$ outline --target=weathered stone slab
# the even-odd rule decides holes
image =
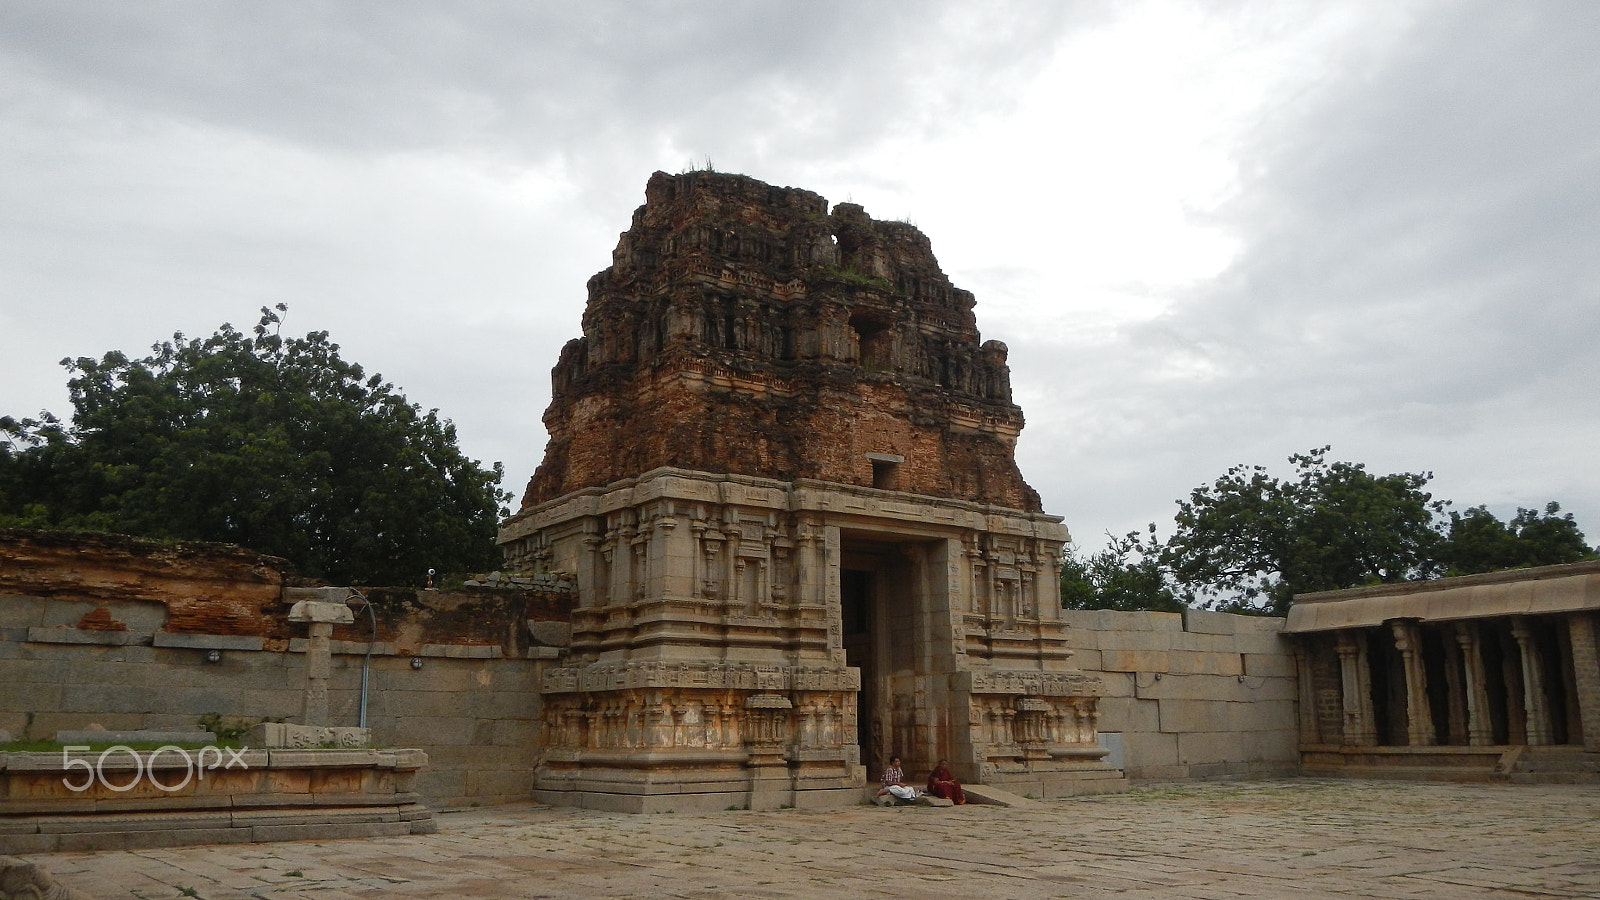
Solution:
[[[311,600],[302,600],[295,603],[288,616],[288,621],[298,623],[349,624],[354,623],[354,613],[345,602],[331,602]]]
[[[1039,805],[1038,801],[1032,800],[1006,790],[986,785],[963,785],[963,790],[969,803],[995,805],[1007,807],[1033,807]]]
[[[533,639],[542,645],[552,647],[563,647],[571,644],[572,626],[570,622],[559,622],[528,620],[527,625]]]
[[[441,657],[459,659],[498,659],[503,657],[503,648],[499,645],[459,644],[425,644],[419,652],[418,656],[429,657]]]
[[[305,725],[290,723],[260,723],[251,728],[243,740],[247,746],[274,749],[280,748],[304,750],[333,747],[340,748],[364,748],[371,744],[371,729],[341,726],[329,727]]]
[[[127,631],[108,631],[86,630],[73,627],[29,627],[26,640],[37,643],[80,644],[111,646],[122,646],[130,644],[150,644],[151,635]]]
[[[337,767],[377,765],[379,758],[378,751],[370,749],[271,749],[269,753],[269,765],[274,768]]]
[[[159,632],[153,634],[153,646],[162,647],[250,651],[259,651],[263,649],[265,638],[258,636],[240,636]]]
[[[422,751],[227,751],[228,767],[201,765],[193,777],[151,776],[150,751],[91,759],[90,783],[83,784],[83,764],[48,753],[7,754],[7,767],[0,771],[0,852],[46,852],[60,850],[126,849],[206,843],[288,839],[295,836],[342,837],[429,832],[435,828],[431,814],[411,788],[417,769],[427,761]],[[180,752],[155,753],[155,770],[170,770],[188,762]],[[101,785],[99,768],[118,773]]]
[[[351,595],[349,587],[333,586],[331,587],[287,587],[282,590],[282,598],[285,603],[295,604],[304,601],[338,604],[344,604]]]
[[[60,884],[47,869],[37,864],[12,857],[0,857],[0,898],[7,900],[88,900],[83,895]]]

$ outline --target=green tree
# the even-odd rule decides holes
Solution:
[[[1135,531],[1120,538],[1112,536],[1108,547],[1085,558],[1076,547],[1069,547],[1063,559],[1061,579],[1061,602],[1065,609],[1109,609],[1123,611],[1148,610],[1175,612],[1183,610],[1186,606],[1174,593],[1159,559],[1161,547],[1155,538],[1153,524],[1147,537]]]
[[[1328,461],[1325,447],[1289,457],[1297,475],[1286,481],[1270,476],[1263,467],[1233,467],[1213,484],[1195,489],[1187,501],[1179,501],[1175,533],[1161,552],[1161,560],[1182,588],[1179,596],[1187,602],[1234,611],[1284,614],[1295,593],[1345,588],[1372,583],[1401,581],[1432,574],[1436,569],[1434,552],[1441,539],[1432,520],[1445,506],[1422,489],[1432,477],[1427,473],[1371,474],[1360,464]]]
[[[74,413],[69,427],[51,418],[0,421],[0,524],[104,530],[153,537],[231,542],[291,560],[302,574],[344,583],[415,584],[429,567],[456,572],[491,566],[499,559],[493,541],[505,493],[500,490],[501,466],[486,470],[460,453],[453,424],[408,402],[391,384],[342,359],[325,331],[291,339],[280,336],[282,306],[265,309],[250,336],[225,324],[210,338],[187,340],[179,333],[141,360],[114,351],[95,359],[65,360]]]
[[[1451,511],[1446,536],[1438,551],[1438,563],[1449,575],[1470,574],[1514,568],[1568,563],[1595,558],[1595,551],[1588,546],[1571,513],[1561,515],[1559,503],[1549,502],[1541,515],[1537,510],[1520,508],[1510,522],[1502,522],[1483,506],[1474,507],[1462,513]]]

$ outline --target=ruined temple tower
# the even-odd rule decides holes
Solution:
[[[590,279],[582,337],[566,344],[554,371],[547,453],[499,539],[512,566],[576,574],[580,595],[569,647],[543,679],[544,740],[536,790],[547,801],[637,811],[840,805],[859,802],[866,779],[898,752],[912,778],[948,757],[961,778],[1046,796],[1121,787],[1096,740],[1098,680],[1075,671],[1062,639],[1057,590],[1059,555],[1068,533],[1021,478],[1012,453],[1024,417],[1011,398],[1005,345],[979,341],[972,295],[951,285],[915,226],[872,220],[861,207],[733,174],[654,174],[609,267]]]

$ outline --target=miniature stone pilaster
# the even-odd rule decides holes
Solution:
[[[303,600],[295,603],[288,617],[290,622],[309,623],[309,637],[306,653],[307,674],[303,715],[303,724],[313,726],[327,726],[329,717],[328,682],[331,675],[331,651],[330,638],[335,624],[353,624],[354,615],[346,603]]]
[[[1573,660],[1573,671],[1581,722],[1584,748],[1592,752],[1600,751],[1600,656],[1597,652],[1594,618],[1591,613],[1577,613],[1568,617],[1567,621]]]
[[[1426,673],[1418,627],[1412,622],[1399,621],[1391,623],[1396,649],[1400,653],[1405,681],[1405,691],[1407,710],[1407,732],[1408,744],[1412,746],[1431,746],[1436,744],[1436,738],[1426,684]]]
[[[1512,623],[1512,634],[1519,648],[1523,681],[1524,707],[1527,717],[1527,741],[1529,745],[1547,745],[1553,743],[1553,734],[1544,682],[1542,659],[1533,635],[1524,619],[1515,619]]]

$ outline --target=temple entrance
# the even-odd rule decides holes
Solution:
[[[949,635],[935,633],[937,621],[950,621],[937,575],[943,573],[943,542],[891,534],[841,532],[840,598],[846,664],[861,669],[861,688],[857,696],[857,731],[862,763],[867,767],[869,780],[877,780],[891,755],[900,755],[907,777],[914,778],[932,768],[938,755],[950,755],[948,728],[950,698],[945,690],[928,688],[929,676],[946,674],[955,668]]]

